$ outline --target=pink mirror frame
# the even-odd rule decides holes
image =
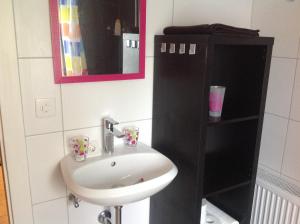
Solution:
[[[89,75],[79,76],[63,76],[61,61],[60,33],[59,17],[58,6],[58,0],[49,0],[50,14],[51,29],[52,45],[53,63],[54,71],[54,79],[56,84],[71,83],[89,82],[106,81],[125,80],[138,79],[145,79],[145,60],[146,26],[146,0],[140,0],[140,42],[139,65],[139,73],[125,74],[103,74],[95,75],[87,76]]]

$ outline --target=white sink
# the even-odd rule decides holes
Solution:
[[[151,196],[166,187],[175,177],[178,171],[175,165],[165,156],[153,149],[139,142],[138,147],[115,146],[115,152],[111,155],[103,155],[98,157],[90,158],[82,162],[76,162],[72,155],[68,155],[61,160],[61,169],[65,183],[70,191],[79,198],[92,203],[105,206],[111,206],[122,205],[144,199]]]

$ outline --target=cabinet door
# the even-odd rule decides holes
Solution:
[[[173,39],[156,39],[155,52],[154,81],[153,118],[152,143],[153,147],[171,159],[176,165],[179,171],[177,176],[173,182],[164,190],[151,198],[151,209],[150,224],[164,224],[168,223],[177,224],[187,223],[194,224],[198,224],[200,219],[202,188],[200,182],[202,178],[203,152],[201,145],[201,123],[203,115],[203,111],[204,99],[203,101],[206,65],[206,45],[196,44],[195,53],[189,54],[189,50],[190,44],[194,42],[192,39],[182,39],[174,37]],[[185,53],[179,54],[180,44],[185,44]],[[175,52],[170,54],[170,43],[175,43]],[[166,52],[161,52],[161,43],[166,43]]]

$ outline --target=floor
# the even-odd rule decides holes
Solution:
[[[0,224],[9,224],[8,212],[6,196],[5,192],[4,181],[3,175],[2,166],[0,166]]]

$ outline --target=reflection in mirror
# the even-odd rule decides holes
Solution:
[[[59,21],[61,29],[61,42],[63,71],[66,76],[79,75],[109,74],[126,73],[137,73],[139,68],[139,0],[59,0]]]
[[[60,65],[59,69],[54,69],[57,74],[59,70],[61,78],[99,76],[130,74],[135,75],[143,73],[144,66],[140,64],[142,63],[144,54],[144,36],[145,0],[50,0],[51,20],[54,61],[54,66]],[[108,77],[104,80],[110,80]],[[58,80],[56,74],[56,81]]]

